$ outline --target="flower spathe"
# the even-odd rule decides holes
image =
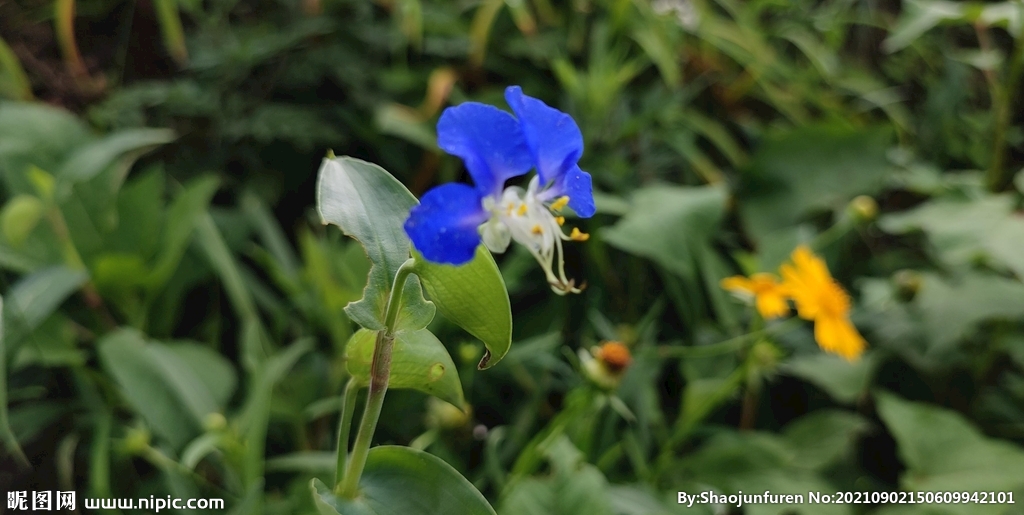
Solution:
[[[444,110],[437,126],[439,148],[461,158],[474,182],[474,186],[454,183],[442,185],[427,192],[411,211],[404,227],[414,246],[429,261],[458,265],[469,262],[481,241],[491,252],[503,253],[512,240],[524,245],[540,263],[552,288],[558,293],[579,292],[574,281],[565,277],[562,242],[568,240],[585,241],[589,236],[575,228],[567,235],[562,229],[565,219],[559,213],[568,205],[579,217],[588,218],[595,213],[591,176],[577,166],[583,147],[582,135],[575,121],[568,115],[524,94],[518,86],[506,88],[505,97],[516,116],[490,105],[468,102]],[[525,189],[517,186],[504,187],[507,180],[526,174],[532,167],[538,171]]]

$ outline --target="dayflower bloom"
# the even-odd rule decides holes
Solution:
[[[757,273],[748,278],[741,276],[735,276],[723,279],[720,284],[722,288],[731,292],[745,300],[754,300],[757,311],[765,318],[777,318],[789,314],[786,291],[774,275],[765,273]]]
[[[784,286],[796,304],[798,314],[801,318],[814,321],[814,333],[815,339],[823,350],[841,355],[848,360],[853,360],[860,356],[866,348],[867,343],[849,320],[850,302],[849,296],[830,274],[824,261],[806,247],[800,246],[791,254],[792,264],[784,264],[781,268]]]
[[[505,97],[515,116],[492,106],[473,101],[445,109],[437,125],[438,145],[445,151],[462,159],[476,186],[454,183],[442,185],[427,192],[419,205],[412,209],[404,227],[417,250],[429,261],[458,265],[469,262],[481,240],[491,252],[503,253],[512,239],[524,245],[540,263],[552,288],[558,293],[579,292],[574,281],[565,278],[562,240],[585,241],[589,236],[575,228],[567,236],[562,229],[565,219],[558,213],[567,206],[584,219],[595,213],[591,176],[577,165],[583,149],[583,140],[579,127],[570,116],[524,94],[518,86],[506,88]],[[533,167],[538,174],[530,180],[526,189],[516,186],[504,187],[506,180],[526,174]]]

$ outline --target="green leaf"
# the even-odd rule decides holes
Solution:
[[[0,217],[0,226],[6,239],[14,246],[18,247],[22,245],[36,226],[43,215],[45,207],[42,201],[35,196],[23,194],[11,198],[3,207]]]
[[[900,459],[908,467],[901,479],[902,487],[909,491],[1010,491],[1024,487],[1024,449],[1009,442],[988,438],[958,413],[934,406],[905,400],[880,390],[876,395],[879,415],[897,442]],[[977,504],[949,504],[943,506],[947,511],[957,513],[1000,513],[1006,506]]]
[[[1013,195],[1003,194],[984,197],[967,201],[944,197],[930,201],[908,211],[891,214],[880,218],[879,225],[885,231],[897,234],[903,234],[918,230],[924,232],[941,260],[950,265],[961,265],[970,263],[990,249],[994,249],[997,256],[1005,256],[1004,249],[1013,252],[1014,241],[1001,241],[1014,236],[1012,215],[1016,201]],[[1010,263],[1016,262],[1019,258],[1011,258]]]
[[[37,271],[19,280],[6,294],[6,304],[4,308],[5,334],[8,352],[12,352],[21,339],[36,328],[47,318],[73,293],[87,281],[88,276],[85,272],[73,270],[62,266],[58,266]]]
[[[430,298],[444,317],[452,321],[483,342],[487,350],[477,368],[482,369],[490,368],[504,357],[511,345],[512,321],[510,301],[500,272],[489,251],[482,245],[477,248],[475,258],[465,265],[459,266],[431,263],[414,250],[413,254],[416,260],[414,271],[419,277]]]
[[[332,223],[339,226],[344,233],[362,244],[372,264],[362,300],[346,306],[346,312],[353,321],[368,329],[383,330],[387,297],[398,269],[410,256],[410,243],[404,231],[403,225],[411,208],[417,204],[416,198],[398,181],[379,166],[349,157],[324,159],[319,172],[317,191],[317,208],[324,224]],[[426,311],[417,288],[419,280],[410,276],[403,299],[403,310]],[[406,329],[412,329],[417,324],[407,324]]]
[[[737,194],[741,219],[753,238],[758,242],[766,241],[773,232],[793,226],[811,210],[841,207],[855,195],[873,193],[883,186],[884,180],[892,169],[886,156],[892,137],[891,131],[885,128],[851,129],[826,125],[799,128],[769,137],[761,144],[744,174]]]
[[[464,401],[462,385],[455,365],[446,348],[429,330],[422,329],[415,331],[404,331],[396,334],[392,355],[389,388],[401,388],[415,389],[440,398],[456,406],[463,407]],[[346,363],[348,372],[364,386],[369,384],[371,367],[377,332],[361,328],[351,338],[346,346],[347,359]]]
[[[307,451],[284,455],[276,456],[267,460],[265,468],[269,471],[300,472],[314,474],[329,474],[335,472],[337,464],[337,457],[336,452],[318,451]]]
[[[868,353],[855,362],[850,362],[836,355],[818,352],[793,357],[782,366],[782,370],[794,376],[799,377],[821,388],[835,399],[843,403],[852,404],[867,390],[878,361],[874,354]]]
[[[926,32],[944,22],[964,19],[968,7],[968,3],[936,0],[907,0],[901,18],[889,37],[884,40],[882,46],[886,52],[895,52],[909,45]]]
[[[1024,320],[1024,286],[1018,281],[998,276],[978,273],[969,273],[960,278],[948,279],[929,273],[922,275],[922,284],[913,301],[921,312],[929,353],[942,353],[974,332],[981,322],[994,319]]]
[[[602,236],[609,244],[622,250],[648,258],[686,279],[696,280],[696,264],[703,249],[717,229],[724,212],[727,191],[719,187],[685,187],[662,185],[642,188],[634,192],[631,202],[631,210],[613,226],[603,230]]]
[[[146,341],[141,333],[126,328],[106,335],[98,344],[100,360],[105,370],[115,379],[127,401],[155,433],[165,438],[178,450],[199,433],[204,418],[211,413],[221,412],[233,386],[233,368],[219,354],[194,344],[180,344],[172,346]]]
[[[313,479],[310,486],[317,509],[321,515],[495,515],[494,510],[472,484],[443,460],[425,452],[399,446],[379,446],[370,450],[364,471],[360,479],[360,494],[354,501],[340,498],[318,479]]]
[[[33,96],[30,82],[15,53],[4,40],[0,37],[0,97],[6,97],[18,100],[31,100]]]
[[[146,280],[150,288],[154,290],[159,289],[170,279],[181,260],[190,241],[197,224],[206,212],[211,200],[219,185],[218,178],[210,176],[198,178],[189,183],[175,198],[167,210],[161,247],[155,265]]]
[[[778,515],[795,513],[811,515],[822,514],[852,514],[851,506],[842,504],[806,504],[806,492],[834,493],[835,489],[821,476],[797,463],[797,452],[783,439],[769,433],[723,431],[713,436],[677,463],[676,468],[681,476],[700,484],[713,486],[721,493],[761,493],[767,491],[780,494],[804,494],[804,504],[744,504],[744,513],[755,515]]]
[[[55,175],[58,180],[72,183],[83,182],[96,176],[119,161],[132,162],[140,156],[159,146],[172,141],[175,137],[174,132],[168,129],[134,128],[112,134],[76,149]]]
[[[33,166],[52,171],[59,165],[70,150],[90,140],[92,136],[88,127],[69,111],[38,102],[10,102],[0,101],[0,173],[0,179],[6,182],[11,193],[29,193],[35,190],[26,172]]]
[[[851,412],[833,409],[820,409],[798,419],[784,427],[782,436],[796,454],[792,462],[802,467],[819,470],[850,454],[857,437],[869,429],[870,425],[863,417]]]
[[[12,452],[23,466],[29,466],[29,462],[24,454],[10,425],[8,409],[7,382],[7,350],[5,345],[4,330],[4,306],[3,297],[0,295],[0,438],[8,450]]]

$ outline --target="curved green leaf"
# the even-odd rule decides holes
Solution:
[[[510,303],[506,287],[499,270],[489,251],[482,245],[477,248],[475,259],[464,265],[459,266],[431,263],[414,250],[413,254],[416,260],[414,271],[420,278],[430,298],[444,316],[478,338],[485,344],[487,351],[478,365],[478,369],[486,369],[499,362],[510,349],[512,333],[512,320]]]
[[[313,479],[310,486],[317,509],[321,515],[496,515],[494,510],[479,491],[457,471],[441,459],[428,453],[405,447],[393,446],[380,446],[370,450],[363,474],[360,479],[360,496],[353,500],[339,498],[318,479]]]
[[[24,194],[13,197],[5,204],[0,212],[0,227],[7,240],[16,247],[24,243],[43,215],[45,207],[41,200],[34,196]]]
[[[397,334],[393,346],[389,388],[408,389],[415,389],[440,398],[456,406],[462,406],[464,402],[462,385],[455,365],[446,348],[429,330],[422,329],[415,331],[402,331]],[[369,384],[370,373],[377,332],[361,328],[351,338],[346,347],[348,372],[365,386]]]
[[[345,310],[351,319],[367,329],[384,330],[384,316],[389,290],[399,268],[409,257],[410,242],[402,228],[410,209],[417,204],[417,199],[396,179],[377,165],[349,157],[325,158],[319,170],[317,190],[317,209],[324,224],[332,223],[339,226],[345,234],[359,241],[363,246],[372,264],[362,300],[347,305]],[[403,313],[418,313],[411,317],[403,317],[402,327],[408,329],[424,328],[433,316],[433,307],[428,307],[416,288],[417,280],[409,277],[402,303]]]
[[[58,179],[70,182],[81,182],[89,180],[119,160],[124,159],[131,161],[156,147],[172,141],[175,137],[174,132],[168,129],[134,128],[111,134],[81,147],[72,153],[55,175]]]

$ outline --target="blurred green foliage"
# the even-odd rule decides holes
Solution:
[[[361,298],[370,264],[360,246],[317,222],[313,201],[315,168],[328,148],[382,165],[418,195],[433,184],[459,179],[460,164],[436,149],[433,125],[443,106],[471,99],[500,105],[503,88],[512,83],[575,116],[587,141],[581,166],[594,175],[599,215],[571,222],[593,235],[569,254],[570,275],[589,284],[581,296],[554,297],[526,251],[499,257],[515,320],[512,347],[492,370],[476,371],[484,345],[439,317],[430,327],[453,356],[472,416],[457,416],[419,391],[389,391],[376,441],[424,449],[456,467],[504,514],[668,514],[680,512],[675,492],[1014,491],[1016,505],[749,505],[729,513],[1021,513],[1024,496],[1024,263],[1022,72],[1024,68],[1024,3],[833,0],[582,0],[480,1],[230,0],[159,2],[0,0],[0,176],[0,292],[0,432],[4,462],[0,490],[72,489],[91,497],[221,497],[235,513],[315,513],[308,480],[334,472],[335,429],[346,370],[345,345],[355,329],[343,307]],[[753,313],[718,287],[724,276],[773,270],[801,243],[812,245],[855,298],[853,318],[871,347],[853,364],[818,350],[808,324],[783,322],[756,328]],[[607,339],[629,346],[634,359],[611,391],[590,380],[580,354]],[[723,513],[705,505],[686,512]]]

